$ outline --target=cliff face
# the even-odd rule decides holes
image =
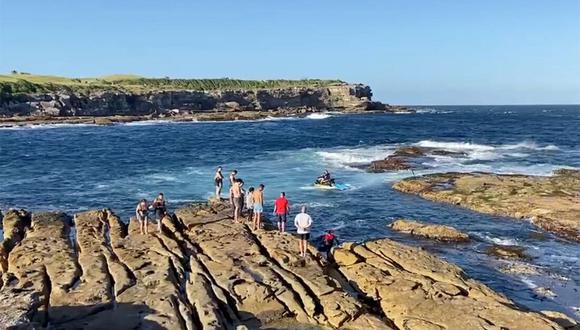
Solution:
[[[93,92],[87,95],[71,92],[62,92],[38,94],[23,94],[3,100],[0,105],[0,116],[8,117],[15,116],[113,116],[118,115],[137,116],[178,110],[182,112],[200,112],[213,110],[230,111],[265,111],[283,108],[292,108],[305,107],[320,110],[326,109],[355,110],[380,110],[385,109],[385,105],[379,102],[371,102],[372,94],[370,86],[344,84],[335,86],[274,89],[205,91],[184,90],[137,93],[108,91],[104,92]]]

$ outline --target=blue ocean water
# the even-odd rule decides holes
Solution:
[[[59,209],[74,212],[87,209],[109,207],[128,220],[140,198],[152,199],[158,192],[164,192],[173,208],[191,201],[206,200],[212,193],[213,170],[221,164],[227,172],[235,168],[248,185],[265,184],[268,205],[282,191],[286,192],[296,212],[299,205],[309,205],[317,234],[333,227],[342,241],[390,237],[408,244],[421,246],[461,266],[471,276],[489,285],[522,305],[539,310],[558,310],[580,319],[574,308],[580,306],[580,246],[547,233],[525,222],[485,215],[395,192],[389,187],[395,180],[412,175],[410,171],[381,174],[366,173],[355,166],[385,157],[403,145],[431,146],[466,153],[461,157],[438,156],[428,159],[415,174],[450,171],[478,171],[548,175],[555,169],[565,167],[580,168],[580,106],[439,106],[419,108],[416,114],[367,114],[347,115],[335,113],[315,114],[305,118],[274,118],[257,121],[171,123],[143,122],[112,126],[82,126],[56,125],[0,129],[0,208],[19,207],[35,210]],[[392,232],[386,225],[399,216],[428,222],[452,225],[471,234],[475,239],[470,244],[441,244]],[[535,258],[529,263],[540,268],[540,275],[506,275],[497,270],[506,263],[484,253],[490,244],[521,245]],[[311,182],[325,168],[330,170],[338,180],[351,187],[343,192],[314,189]],[[557,296],[541,298],[533,291],[537,287],[549,287]]]

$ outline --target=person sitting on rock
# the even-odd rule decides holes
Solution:
[[[142,234],[148,234],[148,204],[146,199],[142,199],[138,204],[136,208],[136,217],[139,222],[141,235]]]
[[[158,232],[161,232],[161,221],[163,217],[167,214],[167,204],[163,193],[159,193],[157,197],[153,200],[152,206],[155,212],[157,223],[158,228]]]

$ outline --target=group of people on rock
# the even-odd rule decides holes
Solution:
[[[265,184],[260,184],[256,187],[249,187],[247,192],[244,187],[244,181],[238,177],[238,170],[233,170],[228,177],[230,186],[229,193],[229,201],[232,206],[234,223],[243,223],[242,213],[245,212],[247,219],[251,220],[252,227],[255,231],[263,228],[264,198]],[[140,228],[141,234],[148,234],[148,222],[153,219],[148,215],[152,212],[157,223],[157,231],[161,232],[161,221],[167,214],[167,201],[163,193],[160,193],[150,202],[142,198],[137,205],[135,212]],[[297,235],[300,237],[299,250],[302,257],[306,256],[308,243],[313,222],[312,218],[307,212],[307,206],[301,206],[300,211],[294,218],[294,223]],[[282,234],[286,233],[286,225],[290,210],[290,204],[284,191],[274,201],[273,214],[276,219],[278,232]],[[321,238],[320,250],[328,254],[333,246],[339,243],[336,237],[330,229]],[[221,167],[218,167],[214,175],[215,193],[216,199],[221,200],[224,178]]]
[[[265,185],[261,184],[256,187],[249,187],[247,191],[243,188],[245,183],[241,178],[238,178],[238,170],[233,170],[229,175],[229,201],[232,206],[234,223],[243,223],[242,214],[245,210],[248,219],[252,219],[252,227],[254,231],[262,228],[262,215],[264,211],[264,193]],[[302,206],[299,213],[295,216],[294,223],[296,228],[296,232],[300,238],[299,245],[299,250],[302,257],[306,257],[307,247],[313,221],[311,217],[307,212],[307,206]],[[274,205],[273,214],[277,221],[278,232],[282,234],[286,232],[286,227],[287,219],[290,213],[290,205],[285,192],[281,192],[280,196],[275,200]],[[339,242],[331,229],[322,236],[321,251],[329,253],[332,247]],[[223,188],[224,176],[222,172],[222,167],[218,167],[214,175],[215,193],[215,198],[221,201],[221,193]]]
[[[148,223],[150,219],[149,212],[153,212],[157,225],[158,232],[161,232],[161,220],[167,213],[167,202],[165,198],[163,193],[159,193],[157,197],[150,203],[145,199],[141,199],[137,205],[136,210],[136,217],[138,221],[140,226],[140,230],[141,234],[148,234]]]

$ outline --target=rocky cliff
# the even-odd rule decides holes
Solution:
[[[267,111],[291,108],[308,108],[316,110],[334,109],[341,110],[384,110],[389,107],[381,103],[372,101],[372,93],[369,86],[357,84],[337,84],[332,86],[320,87],[301,87],[266,89],[250,89],[209,91],[187,90],[169,90],[134,92],[116,90],[106,91],[78,92],[71,89],[44,93],[24,93],[5,95],[0,99],[0,117],[27,116],[60,117],[83,116],[143,116],[151,114],[205,112],[212,110],[231,111]]]
[[[0,254],[2,262],[0,288],[0,328],[41,328],[49,324],[52,329],[250,329],[266,328],[287,329],[523,329],[562,329],[542,314],[522,309],[487,287],[467,277],[459,268],[417,248],[408,247],[387,239],[358,244],[346,244],[334,251],[335,264],[328,264],[312,245],[305,259],[296,252],[298,238],[268,230],[251,231],[246,225],[233,222],[228,205],[216,203],[208,205],[193,205],[176,211],[175,215],[162,219],[163,231],[143,236],[133,218],[127,225],[108,209],[78,213],[73,219],[57,212],[30,214],[19,211],[8,211],[3,222],[5,235]]]

